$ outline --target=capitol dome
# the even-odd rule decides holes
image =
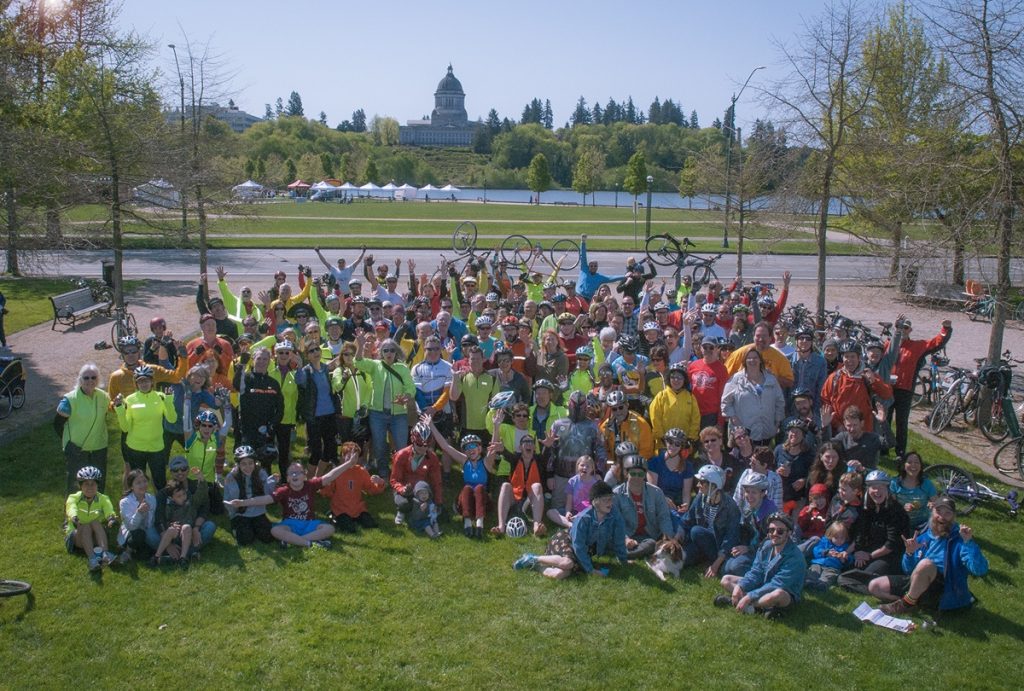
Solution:
[[[465,94],[459,80],[454,76],[452,67],[449,63],[446,76],[439,82],[435,97],[435,106],[431,114],[431,124],[436,127],[466,127],[468,123],[468,118],[465,106]]]
[[[463,87],[458,79],[454,76],[452,67],[449,63],[446,76],[438,83],[437,92],[453,92],[464,95]]]

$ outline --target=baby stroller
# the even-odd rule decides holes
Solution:
[[[0,357],[0,419],[7,417],[13,409],[19,409],[25,404],[25,374],[21,358],[12,357]]]

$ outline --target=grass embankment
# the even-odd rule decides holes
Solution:
[[[1000,508],[981,507],[968,519],[991,562],[990,576],[970,583],[981,602],[972,611],[942,618],[938,630],[905,636],[857,622],[851,612],[861,599],[838,591],[809,596],[785,618],[775,623],[711,607],[718,586],[690,568],[680,580],[662,584],[643,566],[612,567],[611,578],[553,582],[534,573],[515,573],[509,565],[524,550],[541,551],[544,543],[536,539],[471,541],[461,537],[459,524],[448,524],[439,543],[418,538],[392,524],[393,507],[386,494],[370,502],[382,528],[343,539],[328,553],[266,546],[238,549],[225,531],[220,529],[200,562],[187,572],[171,569],[153,571],[136,563],[90,576],[83,558],[65,554],[59,530],[63,501],[63,462],[51,428],[47,424],[0,451],[0,519],[5,527],[0,549],[3,576],[31,581],[35,598],[0,601],[0,659],[7,688],[69,688],[88,678],[91,687],[182,685],[198,687],[396,687],[547,688],[569,684],[574,688],[676,688],[696,684],[736,687],[896,688],[926,680],[934,687],[1010,688],[1018,685],[1011,661],[1019,658],[1024,637],[1019,525]],[[946,463],[949,455],[914,438],[927,459]],[[118,444],[111,442],[110,469],[120,467]]]

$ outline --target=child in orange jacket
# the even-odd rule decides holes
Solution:
[[[352,457],[357,459],[356,464],[340,474],[333,483],[322,488],[321,495],[330,499],[330,509],[334,526],[342,532],[353,533],[360,527],[367,529],[377,527],[377,522],[367,510],[364,495],[375,495],[383,493],[387,485],[384,479],[377,475],[371,475],[358,460],[360,453],[360,445],[350,441],[342,444],[341,453],[343,461],[348,461]]]

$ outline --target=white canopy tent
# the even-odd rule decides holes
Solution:
[[[406,183],[394,189],[395,191],[395,199],[401,200],[414,199],[417,195],[417,188]]]
[[[358,189],[358,187],[347,181],[341,185],[338,189],[345,190],[354,190]]]
[[[437,191],[440,189],[430,184],[429,183],[423,187],[419,188],[419,191],[424,192]]]
[[[450,183],[443,187],[442,187],[440,191],[451,192],[458,192],[461,190]]]

